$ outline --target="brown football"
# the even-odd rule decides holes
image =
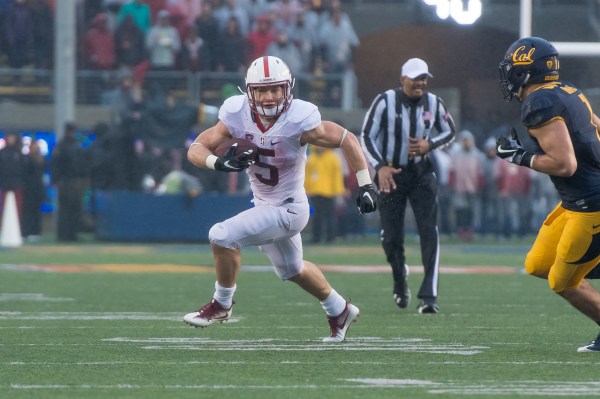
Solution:
[[[214,151],[214,154],[219,157],[223,156],[228,152],[232,145],[237,144],[237,149],[234,155],[239,155],[248,150],[253,150],[252,154],[250,157],[251,160],[255,160],[258,154],[258,148],[256,144],[249,140],[240,138],[232,138],[224,141],[220,143]]]

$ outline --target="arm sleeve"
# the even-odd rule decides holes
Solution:
[[[382,128],[382,124],[386,118],[387,106],[385,94],[384,93],[377,96],[365,116],[360,136],[360,140],[368,162],[373,168],[378,169],[386,164],[380,148],[378,144],[378,139],[381,133]]]
[[[430,151],[438,148],[447,146],[453,142],[456,134],[454,122],[451,115],[446,109],[442,99],[438,97],[437,100],[437,106],[435,120],[435,126],[438,132],[438,135],[429,139],[430,147]]]

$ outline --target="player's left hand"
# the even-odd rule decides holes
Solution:
[[[497,156],[517,165],[530,167],[530,164],[533,154],[524,150],[518,138],[515,128],[514,127],[510,129],[510,137],[503,135],[499,136],[496,141],[496,152]]]
[[[359,192],[356,201],[358,209],[361,214],[373,212],[377,209],[377,194],[372,184],[366,184],[366,185],[359,187]]]

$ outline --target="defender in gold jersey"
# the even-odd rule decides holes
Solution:
[[[509,135],[497,137],[496,155],[510,162],[550,175],[562,201],[548,216],[540,229],[537,237],[525,260],[526,271],[533,276],[547,279],[551,289],[566,300],[579,311],[600,325],[600,293],[584,277],[600,262],[600,120],[594,113],[584,94],[574,86],[559,80],[559,61],[557,49],[549,42],[541,38],[529,37],[518,40],[510,46],[499,66],[501,78],[500,85],[507,103],[515,98],[522,102],[521,119],[530,136],[538,146],[538,151],[526,151],[521,144],[513,127]],[[579,348],[578,352],[600,352],[600,335],[589,344]]]

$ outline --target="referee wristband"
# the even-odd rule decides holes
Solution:
[[[372,182],[368,169],[363,169],[356,172],[356,176],[359,188],[360,187],[365,186],[365,185],[372,184]]]
[[[205,161],[205,164],[207,168],[215,170],[215,164],[218,159],[218,157],[212,154],[208,155]]]

